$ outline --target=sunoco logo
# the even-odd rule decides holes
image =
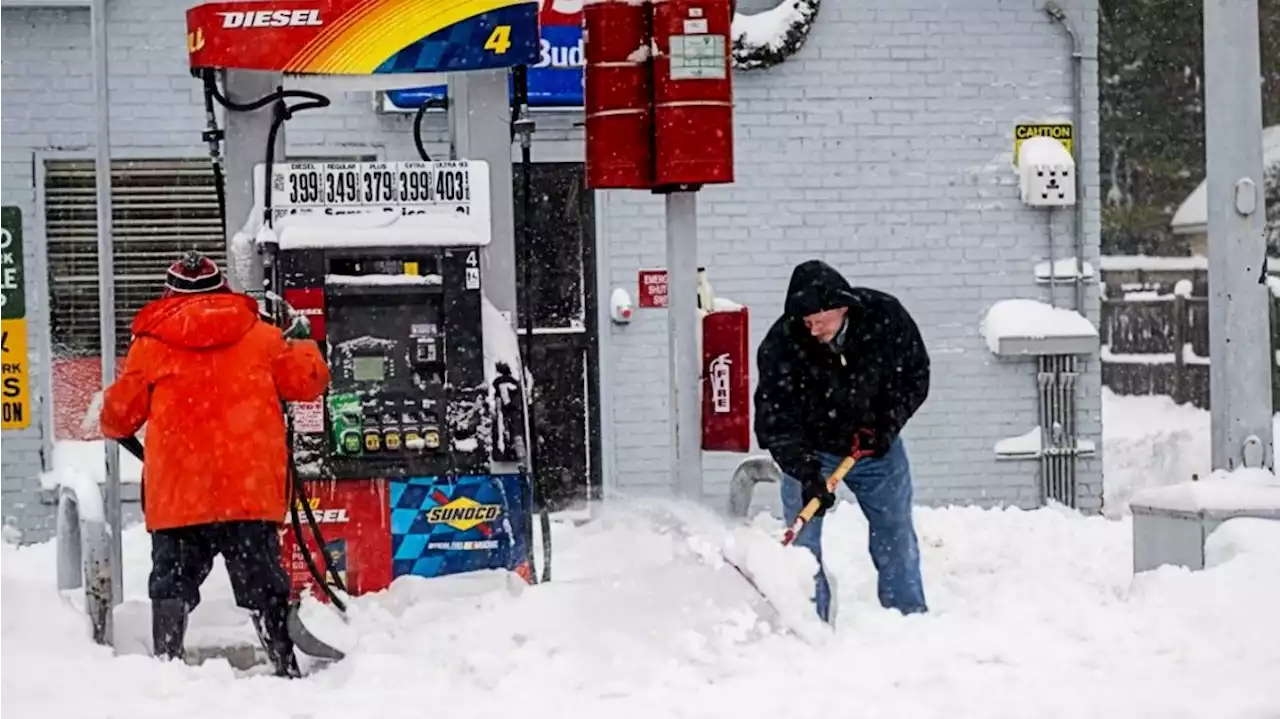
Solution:
[[[289,27],[322,26],[319,9],[304,10],[248,11],[219,12],[223,19],[222,28]]]
[[[445,524],[461,532],[495,520],[501,513],[501,505],[482,505],[470,498],[463,498],[456,499],[444,505],[434,507],[426,512],[426,521],[431,524]]]

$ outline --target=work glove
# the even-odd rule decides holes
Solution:
[[[819,508],[813,517],[822,517],[828,509],[834,506],[836,498],[833,492],[828,491],[826,484],[827,479],[820,472],[802,480],[802,507],[806,506],[815,498],[819,500]]]
[[[309,319],[305,315],[297,314],[292,317],[290,325],[283,333],[284,337],[290,339],[311,339],[311,327]]]
[[[871,457],[881,457],[887,449],[880,435],[876,430],[869,428],[859,428],[854,433],[849,455],[856,461]]]

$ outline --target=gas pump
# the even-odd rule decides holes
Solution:
[[[321,510],[336,521],[325,532],[325,554],[345,568],[345,583],[353,593],[376,591],[400,575],[435,576],[482,569],[509,569],[528,577],[525,524],[530,520],[518,466],[525,441],[523,388],[512,372],[521,366],[518,354],[502,354],[496,335],[514,345],[514,331],[484,298],[480,251],[489,243],[488,176],[486,163],[462,161],[392,163],[287,163],[273,165],[271,187],[286,189],[273,205],[271,226],[257,232],[256,243],[274,254],[280,295],[292,310],[305,316],[328,359],[333,379],[322,403],[291,405],[294,466]],[[311,585],[296,537],[286,534],[286,554],[296,587]]]
[[[273,71],[296,77],[327,75],[330,86],[352,76],[351,89],[409,87],[425,84],[423,74],[514,67],[537,60],[537,3],[531,0],[433,15],[400,0],[330,0],[315,7],[304,0],[206,3],[187,11],[191,71],[205,82],[211,154],[221,193],[219,142],[212,101],[235,113],[275,107],[262,161],[253,169],[253,208],[227,249],[249,292],[259,294],[282,326],[288,315],[305,317],[330,366],[332,381],[322,401],[287,407],[294,495],[282,535],[283,559],[297,594],[307,589],[342,606],[329,584],[356,595],[384,588],[399,575],[432,577],[484,570],[507,570],[532,582],[531,500],[526,471],[529,439],[526,372],[512,325],[485,296],[482,257],[491,241],[489,166],[484,162],[461,159],[376,162],[294,162],[278,160],[273,151],[278,130],[296,111],[327,108],[329,100],[316,92],[281,89],[257,100],[232,103],[230,88],[219,90],[215,74],[226,69]],[[261,261],[261,290],[246,280]],[[305,515],[313,531],[304,532],[298,515]]]

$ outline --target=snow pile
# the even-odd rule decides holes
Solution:
[[[584,526],[555,522],[556,579],[526,589],[503,582],[401,578],[385,591],[353,599],[350,624],[356,640],[347,659],[302,681],[248,678],[217,659],[196,667],[157,663],[144,656],[113,656],[88,640],[84,616],[57,596],[51,545],[1,548],[4,596],[5,699],[14,716],[54,716],[69,719],[110,716],[256,719],[260,717],[417,717],[430,697],[482,697],[489,709],[527,718],[609,714],[621,717],[767,717],[794,709],[800,696],[807,712],[843,716],[851,699],[885,717],[993,717],[1267,716],[1280,706],[1274,667],[1280,665],[1280,643],[1258,640],[1280,634],[1280,575],[1262,559],[1276,548],[1276,536],[1256,526],[1224,523],[1214,566],[1199,573],[1168,567],[1131,578],[1130,522],[1083,517],[1067,510],[917,509],[929,615],[905,616],[879,608],[867,547],[867,525],[856,506],[842,502],[827,516],[824,540],[828,570],[838,581],[841,622],[820,647],[769,629],[753,604],[754,593],[732,569],[704,560],[731,531],[700,508],[669,506],[665,524],[636,503],[615,502]],[[220,560],[192,619],[188,647],[215,637],[252,642],[247,616],[235,608]],[[143,639],[148,536],[137,527],[125,533],[127,626]],[[773,541],[782,531],[776,519],[756,522]]]
[[[1205,541],[1205,566],[1210,568],[1227,564],[1239,557],[1246,556],[1270,563],[1273,567],[1280,566],[1280,521],[1248,517],[1239,517],[1225,521],[1214,530]]]
[[[1000,352],[1000,340],[1008,338],[1086,337],[1098,338],[1098,332],[1088,319],[1074,311],[1055,307],[1040,301],[1028,299],[1007,299],[995,303],[986,314],[981,327],[983,336],[992,352]]]
[[[53,489],[65,482],[65,478],[72,474],[83,474],[90,480],[105,484],[106,476],[104,442],[100,440],[87,441],[77,440],[59,440],[54,443],[53,456],[53,470],[40,475],[43,489]],[[130,453],[122,449],[119,452],[120,481],[136,483],[141,481],[142,463]]]
[[[1102,393],[1104,512],[1113,517],[1129,514],[1128,505],[1134,494],[1143,490],[1177,484],[1209,476],[1211,472],[1210,413],[1189,404],[1176,404],[1168,396],[1120,396],[1103,387]],[[1280,447],[1280,418],[1273,419],[1273,436]]]
[[[1148,489],[1134,495],[1130,501],[1132,505],[1149,506],[1170,510],[1190,512],[1232,510],[1253,510],[1274,512],[1280,515],[1280,481],[1267,469],[1241,467],[1229,472],[1224,470],[1214,471],[1208,478],[1198,481],[1188,481],[1157,488]]]

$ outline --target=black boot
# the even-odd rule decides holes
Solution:
[[[163,599],[152,602],[153,655],[158,658],[184,660],[184,642],[188,613],[185,601],[181,599]]]
[[[276,676],[291,678],[299,678],[301,674],[294,652],[294,646],[287,629],[288,603],[281,603],[264,612],[253,611],[252,615],[254,627],[261,642],[275,671]]]

